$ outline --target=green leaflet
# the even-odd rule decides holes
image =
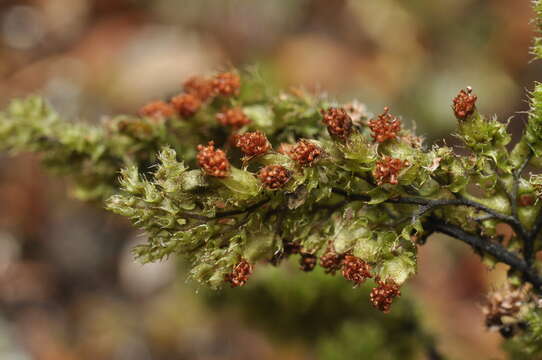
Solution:
[[[260,187],[258,180],[251,173],[232,167],[230,176],[218,180],[230,190],[236,194],[240,199],[247,199],[255,196],[259,193]]]

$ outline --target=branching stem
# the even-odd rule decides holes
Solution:
[[[518,219],[513,216],[500,213],[484,205],[474,201],[461,197],[453,199],[438,199],[432,200],[415,197],[399,197],[386,200],[387,203],[400,204],[420,205],[422,206],[418,212],[418,216],[420,216],[427,212],[439,207],[448,206],[464,206],[471,207],[484,212],[491,216],[508,224],[523,238],[527,238],[527,233]],[[371,200],[369,196],[361,194],[350,194],[340,189],[332,189],[335,193],[340,194],[354,200],[366,201]]]
[[[542,279],[532,268],[527,262],[514,254],[501,245],[488,239],[466,232],[457,226],[452,224],[448,224],[439,219],[431,218],[425,226],[432,230],[448,235],[468,244],[473,248],[493,256],[500,261],[508,265],[513,269],[521,273],[525,281],[529,282],[534,285],[534,290],[538,293],[542,293]]]
[[[431,217],[425,222],[424,227],[429,233],[440,232],[453,237],[468,244],[474,248],[482,252],[493,256],[501,262],[507,264],[516,271],[520,272],[525,280],[533,284],[537,292],[542,293],[542,279],[535,271],[532,266],[533,259],[533,247],[534,241],[542,229],[542,211],[531,231],[527,231],[516,216],[503,214],[477,202],[462,197],[458,197],[453,199],[437,199],[431,200],[415,197],[399,197],[386,200],[387,203],[400,204],[421,205],[414,217],[418,217],[439,207],[446,206],[467,206],[485,212],[487,217],[494,218],[510,225],[525,244],[523,253],[524,259],[509,251],[503,246],[486,238],[466,232],[459,227],[455,225],[447,223],[442,220],[435,217]],[[361,194],[350,194],[340,189],[334,189],[333,191],[350,199],[360,201],[369,201],[371,197]],[[517,174],[521,174],[520,169]],[[516,196],[517,193],[511,196]]]

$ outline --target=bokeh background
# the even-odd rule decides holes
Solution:
[[[534,80],[542,78],[542,66],[530,62],[529,48],[534,29],[528,21],[532,16],[529,0],[259,0],[0,0],[0,106],[13,98],[37,93],[45,96],[66,119],[98,123],[102,117],[118,113],[133,113],[145,102],[174,94],[187,76],[236,67],[256,67],[282,86],[302,85],[340,100],[360,99],[375,114],[388,104],[431,142],[443,138],[452,145],[455,121],[450,110],[451,100],[458,90],[470,84],[478,95],[480,111],[509,121],[516,138],[523,127],[526,93]],[[129,249],[145,239],[119,218],[108,214],[97,204],[82,204],[70,198],[65,180],[48,176],[40,169],[37,157],[29,155],[12,158],[2,153],[0,161],[0,359],[113,359],[117,360],[192,359],[338,359],[353,358],[382,359],[435,358],[435,350],[454,359],[504,359],[500,335],[486,331],[479,306],[487,289],[502,281],[503,268],[489,272],[470,250],[444,237],[435,236],[420,250],[419,275],[408,285],[396,311],[384,317],[368,307],[367,288],[353,289],[338,277],[299,273],[291,263],[280,269],[257,268],[254,278],[245,288],[211,293],[184,279],[183,264],[174,260],[143,266],[134,262]]]

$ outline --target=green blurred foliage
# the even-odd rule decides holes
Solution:
[[[238,314],[250,324],[264,330],[280,342],[302,342],[312,349],[315,357],[322,360],[328,360],[349,358],[380,359],[417,359],[432,351],[435,342],[425,331],[420,323],[421,310],[413,302],[408,289],[402,297],[396,300],[393,311],[389,314],[383,314],[371,308],[368,298],[372,283],[355,288],[340,276],[333,276],[326,274],[319,268],[310,274],[300,273],[292,260],[278,267],[259,267],[255,276],[247,286],[239,289],[226,289],[220,292],[206,292],[205,295],[212,307],[231,311]]]

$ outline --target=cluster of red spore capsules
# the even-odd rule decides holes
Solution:
[[[168,102],[156,101],[146,105],[139,111],[139,115],[157,118],[168,118],[176,114],[183,118],[190,118],[198,112],[202,105],[211,101],[216,97],[229,97],[238,95],[241,85],[239,76],[231,72],[216,75],[210,79],[199,77],[192,77],[184,83],[184,93],[175,96]],[[274,255],[270,262],[276,265],[285,257],[294,254],[300,255],[299,265],[301,270],[308,272],[313,270],[319,263],[326,273],[333,275],[340,271],[343,277],[358,286],[373,277],[370,264],[350,253],[339,254],[329,248],[319,259],[314,253],[304,251],[299,244],[286,242],[281,252]],[[250,119],[243,111],[242,107],[237,106],[223,109],[215,115],[219,124],[234,131],[230,139],[233,145],[244,154],[243,162],[273,151],[272,145],[264,133],[257,131],[240,133],[240,130],[251,123]],[[207,146],[199,145],[196,160],[205,174],[212,177],[223,178],[229,176],[231,166],[225,151],[215,147],[214,142],[210,141]],[[278,152],[291,158],[298,167],[297,170],[312,166],[326,154],[317,142],[301,139],[295,144],[281,144]],[[326,110],[321,110],[322,119],[331,137],[342,143],[347,143],[355,130],[352,119],[344,108],[331,107]],[[401,122],[386,106],[383,113],[370,120],[366,125],[371,131],[371,135],[374,143],[381,144],[398,139],[401,132]],[[401,171],[409,165],[408,161],[388,156],[384,156],[377,160],[372,175],[378,186],[385,184],[398,185]],[[389,312],[394,298],[401,295],[400,286],[392,280],[375,278],[376,285],[370,293],[370,301],[374,307],[385,313]],[[295,169],[290,169],[278,164],[271,164],[261,168],[255,175],[266,190],[277,190],[283,188],[294,175]],[[470,88],[463,90],[454,98],[452,107],[457,118],[463,121],[474,113],[477,99]],[[223,279],[233,287],[244,286],[253,272],[254,265],[242,257]]]
[[[373,277],[371,273],[371,266],[360,258],[350,254],[338,254],[331,250],[327,250],[320,258],[320,265],[326,273],[331,274],[341,271],[344,278],[354,283],[354,286],[358,286],[364,283],[368,279]],[[385,313],[390,311],[393,300],[401,295],[400,286],[390,279],[384,281],[377,277],[376,282],[376,286],[371,290],[370,297],[371,304],[377,309]],[[314,270],[318,262],[318,258],[313,254],[302,250],[299,245],[291,244],[285,244],[283,253],[278,261],[273,262],[276,266],[283,257],[295,254],[299,254],[300,258],[299,262],[301,270],[306,272]],[[225,276],[225,281],[230,283],[231,287],[239,287],[245,285],[253,271],[253,265],[249,263],[246,259],[241,259],[238,263],[234,265],[232,271]]]
[[[196,114],[204,104],[211,101],[216,97],[229,97],[237,95],[240,90],[240,78],[238,74],[231,72],[217,74],[217,75],[209,79],[202,77],[193,77],[187,80],[183,85],[184,92],[173,97],[167,102],[160,100],[154,101],[142,107],[138,113],[139,115],[154,118],[170,118],[176,114],[182,118],[188,119]],[[239,118],[235,120],[239,123]]]

